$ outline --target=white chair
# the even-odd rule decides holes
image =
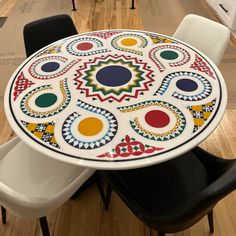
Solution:
[[[185,16],[178,27],[176,31],[173,35],[173,37],[189,44],[195,47],[204,53],[217,65],[220,61],[228,44],[230,36],[230,30],[225,26],[221,24],[203,17],[196,15],[190,14]]]
[[[17,137],[6,144],[0,146],[0,201],[2,212],[2,222],[6,223],[6,209],[10,210],[17,215],[26,218],[39,218],[42,231],[44,236],[50,236],[49,232],[46,215],[60,206],[74,194],[78,189],[96,170],[75,166],[60,162],[51,158],[47,157],[42,154],[37,152],[21,141]]]

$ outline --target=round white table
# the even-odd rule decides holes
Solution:
[[[91,32],[73,36],[56,42],[42,49],[24,61],[14,73],[9,81],[5,94],[5,111],[10,124],[15,132],[22,140],[35,149],[53,158],[69,163],[99,169],[126,169],[142,167],[166,161],[192,149],[211,134],[220,122],[226,108],[227,92],[224,80],[220,72],[211,60],[194,48],[170,37],[149,32],[129,30],[110,30]]]

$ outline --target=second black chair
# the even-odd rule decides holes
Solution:
[[[173,233],[184,230],[193,225],[207,214],[210,227],[210,232],[213,232],[213,209],[217,202],[236,188],[236,160],[228,160],[217,157],[197,147],[188,153],[177,158],[160,164],[144,168],[131,170],[113,171],[99,171],[105,178],[109,184],[121,198],[124,202],[137,217],[151,228],[157,230],[159,236],[163,236],[166,233]],[[106,209],[108,206],[111,193],[111,188],[109,187],[106,195]]]
[[[74,24],[72,20],[69,15],[61,14],[63,15],[58,15],[40,19],[29,23],[24,26],[23,35],[24,37],[25,49],[27,57],[28,57],[38,50],[45,46],[63,38],[68,37],[74,35],[78,33]]]

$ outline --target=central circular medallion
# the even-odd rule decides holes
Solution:
[[[170,117],[165,112],[158,110],[154,110],[147,112],[145,116],[145,121],[151,126],[157,128],[162,128],[168,125],[170,121]]]
[[[132,73],[126,68],[122,66],[118,66],[114,65],[116,66],[107,66],[99,70],[96,75],[96,78],[99,83],[106,86],[113,87],[121,86],[127,83],[131,80],[132,76]]]
[[[82,134],[86,136],[92,136],[96,135],[101,132],[101,131],[103,128],[103,124],[101,120],[95,117],[89,117],[80,121],[79,125],[78,126],[78,131]]]

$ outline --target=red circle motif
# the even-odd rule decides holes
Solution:
[[[84,51],[91,50],[89,49],[93,48],[93,44],[88,42],[85,42],[78,44],[77,47],[78,50]]]
[[[145,117],[145,121],[151,126],[157,128],[162,128],[168,125],[170,121],[170,117],[165,112],[158,110],[153,110],[146,113]]]

